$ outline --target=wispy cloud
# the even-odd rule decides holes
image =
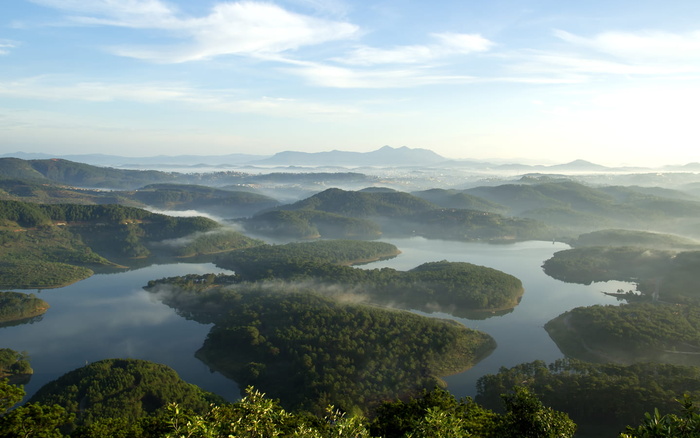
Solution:
[[[672,33],[655,31],[631,32],[603,32],[590,37],[579,36],[562,30],[554,30],[554,36],[567,45],[563,48],[552,50],[527,50],[512,56],[512,69],[520,73],[546,75],[557,77],[577,78],[582,81],[605,75],[628,76],[664,77],[689,74],[700,75],[700,31],[685,33]]]
[[[252,56],[279,53],[331,41],[350,38],[357,34],[359,27],[351,23],[324,19],[292,12],[272,3],[249,1],[215,4],[207,15],[199,17],[185,16],[175,8],[159,0],[124,0],[94,0],[87,2],[72,0],[34,0],[38,3],[63,10],[81,14],[69,17],[71,21],[85,25],[98,25],[163,30],[186,42],[174,45],[142,46],[128,45],[110,48],[117,55],[164,63],[175,63],[208,59],[224,55],[245,55]]]
[[[337,88],[407,88],[432,84],[461,83],[475,82],[481,79],[469,75],[447,74],[439,73],[428,67],[421,67],[368,69],[351,68],[323,63],[309,62],[289,62],[294,65],[284,70],[290,73],[302,77],[308,82],[317,86]]]
[[[400,46],[387,49],[363,46],[352,50],[347,56],[333,58],[333,60],[345,64],[366,66],[380,64],[418,64],[449,56],[470,54],[476,52],[485,52],[496,44],[477,34],[441,33],[435,33],[430,36],[438,42],[433,44]]]
[[[0,39],[0,55],[8,55],[12,49],[17,47],[18,43],[15,41],[4,39]]]
[[[67,100],[95,102],[134,102],[150,104],[169,102],[180,104],[184,107],[205,111],[261,114],[278,117],[297,118],[328,116],[340,117],[363,114],[362,110],[356,106],[328,104],[305,100],[262,96],[255,98],[246,97],[242,91],[229,89],[209,89],[197,88],[181,83],[116,83],[75,81],[70,78],[45,76],[41,76],[10,81],[0,81],[0,96],[58,101]]]

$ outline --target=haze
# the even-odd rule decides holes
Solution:
[[[592,1],[588,2],[532,1],[457,2],[305,0],[251,1],[101,0],[4,0],[0,24],[0,154],[19,151],[65,154],[102,152],[130,156],[249,153],[270,154],[286,150],[314,152],[333,149],[366,152],[384,145],[431,149],[445,157],[553,163],[582,159],[606,165],[663,165],[697,161],[698,131],[693,127],[700,100],[700,10],[697,2]]]

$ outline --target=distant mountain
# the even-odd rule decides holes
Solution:
[[[98,154],[55,155],[40,153],[34,153],[17,152],[0,155],[0,157],[12,157],[27,160],[40,160],[58,158],[76,162],[100,166],[137,166],[141,167],[170,166],[181,166],[185,167],[202,165],[209,166],[242,165],[265,158],[267,155],[236,154],[218,155],[188,155],[168,156],[164,155],[145,157],[127,157],[114,155]]]
[[[277,153],[272,157],[254,162],[255,165],[269,165],[282,166],[291,165],[314,166],[371,166],[384,167],[407,166],[423,166],[441,163],[449,160],[427,149],[402,147],[398,148],[393,148],[389,146],[385,146],[375,151],[365,153],[333,150],[335,151],[311,153],[288,151]]]
[[[610,170],[610,168],[583,160],[579,159],[568,163],[556,165],[548,166],[548,169],[553,170],[585,171],[595,171]]]
[[[574,171],[578,172],[585,171],[598,171],[613,170],[611,168],[579,159],[568,163],[553,165],[528,165],[516,163],[499,165],[495,167],[496,169],[507,170],[538,171]]]

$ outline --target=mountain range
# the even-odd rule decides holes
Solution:
[[[99,166],[127,167],[132,168],[185,167],[282,167],[286,166],[317,167],[437,167],[518,171],[529,172],[543,171],[548,172],[595,172],[621,170],[629,171],[642,170],[642,168],[612,168],[582,160],[576,160],[568,163],[552,165],[532,165],[516,163],[508,164],[499,164],[470,160],[457,160],[444,157],[428,149],[418,148],[384,146],[374,151],[368,152],[357,152],[336,150],[321,152],[284,151],[270,156],[234,153],[225,155],[195,155],[132,157],[102,154],[53,155],[41,153],[16,152],[0,155],[0,157],[13,157],[28,160],[36,160],[56,158]],[[684,165],[666,166],[663,170],[691,172],[700,170],[700,163],[689,163]]]

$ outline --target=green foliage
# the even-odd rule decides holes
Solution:
[[[446,437],[469,436],[491,436],[495,434],[498,417],[495,413],[486,409],[469,399],[456,400],[454,396],[442,388],[435,388],[430,391],[424,390],[420,397],[412,398],[406,401],[383,402],[375,411],[373,420],[370,426],[370,430],[373,436],[379,436],[387,438],[397,438],[409,436],[426,437],[442,436]]]
[[[0,418],[0,438],[60,438],[64,436],[58,428],[69,425],[73,418],[73,414],[68,414],[64,408],[56,405],[51,406],[32,403],[28,403],[13,410]]]
[[[201,234],[196,234],[193,239],[182,246],[176,246],[175,254],[181,257],[186,257],[198,255],[217,253],[248,248],[265,244],[260,240],[250,238],[238,232],[231,230],[215,230],[210,232]]]
[[[0,291],[0,322],[14,321],[34,317],[45,313],[49,306],[45,301],[38,298],[31,294],[25,294],[17,292],[4,292]],[[2,369],[3,360],[2,359],[2,354],[0,354],[0,369]]]
[[[11,408],[21,401],[25,394],[24,390],[20,387],[9,383],[8,379],[0,379],[0,418]]]
[[[625,247],[636,246],[645,248],[662,249],[690,249],[700,247],[700,242],[691,239],[676,235],[643,231],[619,229],[609,229],[607,230],[600,230],[580,235],[573,244],[578,247],[585,246],[610,246]]]
[[[531,219],[511,218],[483,211],[449,208],[440,208],[436,205],[407,193],[392,191],[346,191],[339,189],[328,189],[299,202],[257,215],[245,222],[247,228],[260,233],[297,238],[326,237],[376,238],[380,233],[393,236],[423,236],[429,238],[463,240],[516,240],[550,237],[551,232],[540,223]]]
[[[505,406],[506,412],[498,426],[497,436],[501,438],[569,438],[573,436],[576,430],[576,425],[565,413],[559,412],[549,407],[543,406],[539,399],[524,387],[516,386],[513,393],[502,395]]]
[[[399,253],[395,246],[380,242],[338,241],[320,241],[280,245],[264,245],[231,253],[219,259],[217,265],[236,271],[236,281],[254,281],[276,279],[295,281],[305,281],[312,280],[319,283],[363,288],[363,293],[373,302],[431,311],[439,310],[463,316],[471,311],[507,309],[516,306],[523,290],[520,280],[497,270],[467,263],[457,263],[444,261],[427,263],[406,272],[397,271],[390,268],[367,270],[338,265],[390,256]],[[177,279],[170,279],[171,283],[178,283]]]
[[[435,205],[407,193],[399,192],[385,192],[347,191],[336,188],[331,188],[288,206],[283,208],[287,210],[316,210],[351,217],[398,217],[422,211],[434,209]]]
[[[619,306],[596,306],[576,308],[559,316],[545,325],[550,335],[567,354],[584,359],[613,360],[624,362],[643,361],[647,360],[683,364],[699,364],[697,358],[700,351],[700,308],[694,305],[651,303],[633,303]]]
[[[101,418],[124,418],[132,420],[152,414],[169,403],[179,403],[185,408],[204,413],[212,400],[220,403],[221,399],[181,380],[175,372],[167,366],[145,361],[132,359],[110,359],[96,362],[68,373],[44,386],[29,401],[47,405],[59,404],[69,412],[77,415],[76,424],[89,424]]]
[[[662,275],[668,269],[675,253],[671,251],[650,249],[635,247],[582,247],[557,252],[549,259],[544,262],[543,267],[546,274],[561,281],[585,284],[589,284],[594,281],[605,281],[614,280],[627,281],[640,278],[651,278]]]
[[[220,226],[214,221],[203,217],[177,218],[151,213],[144,210],[116,205],[33,204],[0,200],[0,288],[38,288],[62,286],[88,277],[94,273],[90,268],[99,267],[119,267],[102,256],[118,259],[122,264],[130,258],[148,257],[158,242],[213,230]],[[172,255],[172,250],[161,246],[160,250]],[[230,235],[227,244],[234,244]]]
[[[374,239],[380,236],[381,232],[379,226],[371,220],[344,216],[339,214],[313,210],[276,210],[261,213],[243,222],[247,230],[253,232],[275,237],[284,238],[306,239],[310,238],[343,239]]]
[[[570,359],[560,359],[549,365],[541,361],[521,364],[508,369],[502,368],[498,373],[481,377],[477,383],[476,401],[488,408],[497,409],[500,405],[500,395],[508,391],[515,385],[525,385],[545,404],[568,414],[580,427],[582,432],[592,430],[613,434],[628,424],[634,424],[648,411],[656,407],[664,411],[676,411],[677,405],[675,399],[685,392],[695,396],[700,395],[700,368],[665,364],[641,363],[631,365],[603,364],[593,364]]]
[[[349,409],[355,406],[365,408],[387,397],[394,397],[436,385],[437,377],[465,369],[489,353],[495,345],[490,337],[452,322],[423,317],[414,314],[348,303],[352,298],[345,293],[339,300],[311,293],[303,286],[294,287],[281,283],[257,283],[237,286],[230,289],[208,288],[191,292],[160,293],[166,303],[188,317],[204,323],[215,324],[197,356],[210,366],[233,378],[242,386],[253,385],[282,400],[285,405],[320,410],[330,403]]]
[[[33,372],[28,359],[26,352],[19,352],[6,348],[0,348],[0,377],[5,377],[9,375],[13,375],[32,374]]]
[[[464,192],[492,202],[507,206],[510,214],[540,220],[551,226],[559,228],[563,233],[578,233],[613,227],[670,229],[668,224],[675,220],[697,218],[700,213],[700,202],[690,199],[682,199],[673,193],[639,187],[590,187],[580,183],[560,180],[543,182],[476,187]]]
[[[620,438],[695,438],[700,437],[700,415],[697,411],[697,407],[694,404],[693,399],[686,394],[683,399],[678,401],[682,404],[682,415],[670,414],[661,415],[658,409],[654,409],[654,414],[645,413],[644,418],[639,426],[635,428],[628,426],[626,433],[620,434]]]

